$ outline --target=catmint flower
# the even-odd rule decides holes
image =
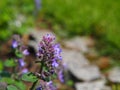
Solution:
[[[54,60],[52,64],[52,66],[57,67],[60,65]]]
[[[58,78],[63,84],[64,80],[63,71],[61,69],[58,73]]]
[[[61,58],[60,54],[62,51],[59,44],[55,44],[54,47],[54,55],[55,59],[62,60],[62,56]]]
[[[29,53],[26,47],[27,46],[24,46],[19,35],[14,35],[13,37],[12,46],[14,49],[16,57],[16,60],[18,64],[17,67],[17,72],[25,73],[29,71],[27,70],[29,69],[25,68],[25,64],[26,64],[24,60],[25,56],[28,55],[29,55]]]
[[[57,90],[56,86],[54,85],[52,81],[46,82],[42,80],[40,80],[40,85],[35,89],[38,90]]]
[[[42,71],[41,76],[43,77],[41,78],[46,78],[51,75],[55,73],[56,72],[55,69],[56,68],[59,66],[59,61],[63,60],[62,59],[61,55],[62,49],[61,51],[60,45],[55,43],[55,36],[51,35],[53,34],[48,34],[44,36],[43,35],[42,41],[39,43],[37,55],[39,59],[39,61],[40,61],[45,64],[43,65],[48,69],[46,71]]]
[[[17,48],[20,44],[20,36],[18,35],[14,35],[13,38],[12,42],[12,46],[13,48]]]
[[[20,67],[24,67],[25,65],[25,63],[23,59],[18,59],[18,60]]]
[[[23,74],[28,72],[28,70],[29,69],[25,68],[20,72]]]
[[[47,86],[47,90],[56,90],[58,89],[54,86],[52,81],[51,81],[46,84]]]
[[[22,53],[24,54],[22,55],[29,55],[29,53],[27,49],[26,49],[25,50],[24,49]]]
[[[12,46],[13,48],[17,48],[18,46],[18,42],[15,40],[12,41]]]

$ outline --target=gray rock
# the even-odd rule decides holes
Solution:
[[[94,65],[90,65],[90,64],[87,59],[83,56],[84,55],[79,52],[74,50],[63,50],[63,60],[67,65],[67,67],[75,77],[81,80],[85,81],[89,81],[97,79],[101,77],[100,71],[99,71],[98,67]]]
[[[88,58],[85,58],[83,54],[78,51],[74,50],[63,49],[62,54],[63,60],[66,64],[67,63],[68,66],[74,65],[72,66],[80,68],[83,66],[89,65],[90,64],[87,59]]]
[[[99,81],[89,82],[77,83],[75,84],[76,90],[104,90],[105,82],[105,80],[97,80]]]
[[[81,68],[75,69],[74,73],[73,71],[74,75],[76,75],[76,77],[80,79],[85,81],[89,81],[97,79],[101,77],[101,75],[97,66],[93,66],[89,65],[90,66],[86,66]],[[72,67],[71,71],[73,69]]]
[[[75,37],[75,38],[68,40],[64,42],[65,46],[71,48],[79,50],[84,53],[90,52],[89,51],[89,50],[88,46],[92,45],[90,44],[94,42],[88,38],[84,37]]]
[[[102,90],[112,90],[111,87],[107,86],[104,86]]]
[[[118,67],[116,67],[112,69],[109,73],[108,78],[111,82],[120,83],[120,68]]]

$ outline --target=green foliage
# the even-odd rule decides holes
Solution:
[[[18,51],[20,50],[16,50],[15,53],[15,54],[18,58],[22,58],[23,56],[24,55],[20,52]]]
[[[43,9],[42,14],[43,12],[43,18],[44,18],[50,23],[53,25],[53,29],[56,31],[60,30],[59,31],[63,32],[67,31],[68,34],[74,36],[72,35],[89,34],[96,34],[101,36],[101,34],[102,34],[104,38],[112,42],[118,46],[119,48],[120,46],[120,29],[119,31],[120,25],[119,26],[120,20],[120,9],[119,4],[120,6],[120,1],[118,0],[114,1],[116,0],[98,0],[77,0],[43,0]],[[62,31],[63,30],[65,31]]]
[[[6,82],[8,84],[7,89],[10,90],[16,90],[17,89],[18,90],[26,90],[26,87],[24,83],[20,81],[17,81],[12,78],[7,78],[5,77],[1,79],[0,82]],[[13,88],[17,88],[15,89]]]
[[[26,33],[24,32],[27,31],[27,28],[33,26],[33,23],[34,19],[32,15],[34,11],[34,5],[33,1],[29,0],[19,0],[21,1],[13,0],[2,0],[0,3],[0,40],[7,40],[11,35],[15,33],[20,34]]]
[[[3,77],[0,81],[1,82],[7,82],[7,84],[14,84],[15,80],[11,78],[7,77]]]
[[[0,63],[0,71],[3,70],[3,64],[1,60]]]
[[[9,67],[15,67],[16,65],[15,61],[13,60],[15,59],[9,59],[4,62],[4,66]]]
[[[7,90],[18,90],[17,87],[13,86],[14,85],[9,85],[8,87],[7,85]]]
[[[21,90],[26,90],[26,87],[24,83],[22,82],[16,82],[15,85],[16,86]]]
[[[112,90],[119,90],[120,88],[120,84],[119,83],[117,84],[113,83],[112,86]]]
[[[6,71],[0,71],[0,77],[10,77],[12,75],[8,72]]]
[[[71,80],[69,80],[65,83],[69,86],[73,86],[74,84],[75,83]]]
[[[28,73],[22,75],[22,80],[28,82],[35,82],[37,79],[37,77],[32,74]]]

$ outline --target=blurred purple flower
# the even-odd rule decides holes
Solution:
[[[21,72],[22,72],[22,74],[29,72],[28,71],[27,67],[26,69],[25,67]]]
[[[18,35],[13,35],[12,46],[13,48],[17,48],[19,46],[20,42],[20,36]]]
[[[59,44],[55,44],[54,47],[54,55],[56,59],[61,60],[62,60],[62,57],[60,55],[62,51]]]
[[[13,48],[17,48],[18,46],[18,42],[15,40],[12,41],[12,46]]]
[[[56,90],[58,89],[54,86],[52,81],[48,81],[50,82],[47,82],[46,86],[47,84],[47,90]]]
[[[36,9],[39,10],[41,9],[41,0],[35,0]]]
[[[60,65],[55,61],[53,61],[52,66],[57,67]]]
[[[20,67],[24,67],[25,65],[25,63],[23,59],[20,59],[18,60]]]
[[[64,78],[63,71],[61,69],[58,73],[58,77],[61,82],[63,83],[64,82]]]
[[[22,55],[29,55],[29,53],[27,49],[26,49],[25,50],[24,49],[22,53],[24,54]]]

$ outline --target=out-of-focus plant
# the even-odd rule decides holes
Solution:
[[[21,77],[23,74],[28,72],[28,69],[26,68],[26,64],[24,60],[26,55],[29,55],[29,53],[27,49],[27,47],[23,46],[23,43],[22,45],[21,40],[19,36],[18,35],[14,35],[13,38],[12,45],[12,49],[14,50],[12,50],[15,54],[15,56],[13,57],[9,57],[11,58],[7,57],[10,59],[5,60],[3,64],[5,68],[7,68],[12,69],[7,71],[2,70],[3,68],[2,66],[0,69],[1,69],[0,75],[1,79],[0,77],[0,82],[4,82],[9,85],[7,85],[7,90],[25,90],[26,86],[24,84],[21,80]]]
[[[1,34],[0,39],[0,41],[7,40],[11,35],[15,33],[20,34],[21,34],[26,31],[27,31],[27,28],[33,26],[34,16],[33,18],[34,9],[34,5],[33,1],[27,0],[16,1],[14,0],[2,0],[0,4],[0,36]]]
[[[12,45],[12,50],[15,54],[16,55],[9,58],[9,59],[4,61],[3,64],[0,61],[0,82],[8,84],[7,85],[7,90],[26,90],[26,87],[24,83],[22,82],[24,81],[33,83],[33,84],[30,89],[31,90],[57,90],[57,86],[54,84],[52,80],[56,79],[56,78],[60,80],[63,84],[64,80],[63,73],[63,67],[61,53],[62,51],[59,44],[55,43],[55,38],[52,34],[48,34],[42,37],[44,38],[40,41],[40,42],[38,46],[38,52],[36,53],[37,59],[35,62],[40,65],[39,71],[37,72],[28,72],[30,71],[26,68],[25,57],[27,55],[29,55],[29,50],[28,52],[26,45],[25,47],[21,41],[20,36],[16,35],[13,36]],[[4,67],[6,68],[4,71],[4,68]],[[5,71],[5,70],[9,70],[7,71]]]

